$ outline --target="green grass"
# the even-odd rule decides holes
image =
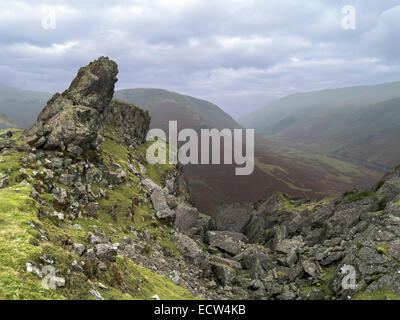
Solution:
[[[345,201],[347,203],[351,203],[369,198],[373,197],[377,199],[385,197],[383,195],[372,192],[368,190],[367,191],[363,191],[358,193],[350,194],[346,196]]]
[[[137,149],[138,154],[140,155],[140,159],[145,163],[144,165],[146,169],[147,173],[147,174],[153,181],[162,186],[166,176],[169,175],[167,174],[173,170],[174,170],[175,166],[174,164],[169,164],[168,159],[169,155],[168,148],[168,144],[166,145],[167,151],[167,164],[157,164],[151,165],[146,163],[144,160],[146,158],[146,154],[147,148],[154,142],[149,142],[145,144],[144,144]]]
[[[330,268],[326,270],[326,274],[324,275],[322,279],[321,288],[326,296],[331,297],[335,296],[334,295],[334,292],[329,288],[329,284],[334,275],[335,269],[336,268]]]
[[[384,255],[388,256],[390,259],[391,257],[388,251],[387,244],[388,243],[383,243],[377,248],[377,252]]]
[[[353,298],[353,300],[389,300],[387,299],[394,300],[400,300],[400,296],[399,296],[394,293],[388,288],[383,288],[370,293],[360,293],[356,294]]]
[[[173,255],[180,255],[169,233],[169,229],[153,218],[149,202],[140,204],[134,207],[134,213],[131,217],[132,198],[140,196],[140,189],[137,177],[129,173],[127,177],[134,179],[135,183],[123,184],[112,190],[107,189],[107,198],[99,201],[98,219],[87,217],[75,220],[71,223],[67,221],[63,222],[46,218],[39,220],[37,214],[37,203],[29,196],[33,188],[19,184],[17,177],[21,166],[19,160],[23,153],[13,152],[9,155],[0,157],[5,162],[0,164],[0,171],[10,176],[10,184],[8,188],[0,189],[0,299],[96,299],[89,292],[93,288],[100,292],[104,299],[150,299],[156,294],[162,299],[194,299],[189,291],[174,284],[169,278],[137,265],[127,258],[118,257],[116,263],[106,262],[107,271],[99,271],[96,265],[86,260],[85,273],[69,271],[72,261],[83,261],[65,244],[67,239],[77,243],[88,244],[88,233],[93,232],[95,226],[109,237],[112,242],[120,242],[123,237],[127,235],[134,237],[128,230],[131,225],[137,232],[150,231],[153,239],[148,244],[150,248],[157,244],[166,249]],[[65,287],[49,290],[43,288],[40,277],[26,271],[26,262],[32,262],[36,265],[40,264],[42,254],[55,261],[53,265],[65,280]],[[126,168],[131,157],[141,158],[143,154],[134,152],[109,139],[105,139],[103,153],[106,163],[115,162]],[[172,167],[154,167],[146,166],[152,177],[158,178],[158,183],[163,183],[163,178]],[[48,241],[39,240],[41,233],[29,225],[31,222],[48,237]],[[50,203],[52,196],[49,194],[43,194],[42,198]],[[104,291],[96,286],[100,282],[108,288]],[[81,225],[82,231],[72,227],[75,223]],[[109,214],[115,208],[115,218]],[[93,186],[94,191],[99,186]]]
[[[35,245],[36,241],[37,232],[28,226],[28,222],[37,221],[35,203],[29,196],[30,188],[26,187],[20,187],[18,192],[14,188],[4,189],[0,190],[0,299],[59,299],[63,298],[54,291],[49,291],[42,288],[40,279],[31,273],[26,272],[26,263],[33,260],[37,260],[42,252],[41,248]]]

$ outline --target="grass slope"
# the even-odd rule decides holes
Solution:
[[[132,198],[139,195],[139,184],[123,185],[119,189],[109,190],[108,199],[100,200],[98,219],[88,218],[81,218],[71,222],[54,219],[38,219],[36,202],[29,195],[33,189],[32,185],[35,181],[28,185],[24,179],[33,170],[41,170],[40,165],[22,172],[19,160],[25,153],[14,151],[11,154],[0,156],[0,171],[10,176],[10,182],[8,187],[0,190],[0,299],[96,299],[89,291],[94,288],[100,292],[104,299],[150,299],[155,293],[162,299],[190,299],[194,298],[186,289],[176,286],[169,278],[137,265],[129,259],[118,256],[116,264],[106,262],[107,270],[99,273],[96,266],[85,260],[84,274],[91,280],[89,282],[82,272],[69,272],[71,262],[83,260],[65,245],[67,238],[76,243],[88,244],[88,232],[97,228],[115,242],[127,235],[132,236],[129,230],[131,226],[139,232],[147,230],[152,234],[153,241],[149,243],[149,248],[156,243],[169,250],[174,256],[179,254],[174,243],[170,238],[169,229],[153,219],[149,204],[143,204],[137,207],[133,221],[126,214]],[[44,258],[54,260],[53,265],[66,280],[65,286],[50,291],[42,287],[41,279],[32,272],[27,272],[26,263],[31,262],[36,264],[43,263]],[[106,136],[103,150],[106,161],[111,161],[125,167],[129,153],[127,149]],[[163,175],[173,168],[167,166],[155,168],[148,166],[150,178],[161,182]],[[111,217],[109,209],[118,205],[115,217]],[[81,225],[81,230],[74,227],[75,223]],[[139,150],[136,156],[145,157]],[[47,193],[46,198],[51,200],[52,195]],[[108,288],[103,290],[99,283]],[[139,179],[132,174],[131,178]],[[42,241],[45,234],[46,240]],[[20,135],[15,133],[16,138]]]

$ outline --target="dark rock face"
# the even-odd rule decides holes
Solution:
[[[378,193],[383,194],[389,199],[387,200],[391,200],[395,197],[400,193],[400,166],[399,166],[395,168],[390,172],[375,186],[373,191],[377,192]]]
[[[135,147],[145,142],[145,138],[148,131],[151,119],[148,112],[142,110],[131,104],[118,100],[112,100],[106,107],[104,113],[104,123],[112,127],[117,133],[115,136],[120,137],[121,141],[127,145]]]
[[[1,151],[9,149],[15,146],[15,141],[10,138],[13,136],[13,132],[12,131],[8,131],[6,132],[1,134],[0,137],[0,152],[3,152]]]
[[[57,93],[50,99],[46,106],[39,115],[36,123],[24,132],[27,142],[31,145],[44,150],[52,150],[67,151],[73,156],[78,156],[85,152],[89,154],[101,152],[102,142],[103,124],[101,120],[101,115],[106,107],[111,101],[114,91],[114,85],[117,80],[116,76],[118,72],[118,68],[115,62],[104,57],[102,57],[86,66],[80,69],[77,76],[72,82],[69,88],[61,94]]]
[[[235,204],[224,206],[217,210],[214,216],[215,226],[217,230],[226,231],[238,232],[242,232],[244,228],[249,221],[250,217],[251,208],[247,206],[243,205]]]
[[[59,113],[52,117],[46,122],[39,126],[36,133],[40,138],[36,141],[35,146],[39,148],[54,150],[65,150],[74,154],[81,154],[85,150],[100,152],[102,144],[101,127],[100,118],[98,112],[94,109],[82,106],[69,106]]]
[[[174,222],[177,229],[181,232],[186,233],[192,228],[196,227],[198,224],[199,214],[196,208],[191,207],[187,205],[181,204],[179,204],[176,209],[175,212],[175,222]]]
[[[342,199],[313,202],[292,198],[286,195],[277,193],[264,201],[246,209],[233,205],[222,208],[213,218],[203,240],[208,247],[208,259],[211,265],[210,277],[222,286],[233,286],[232,292],[241,292],[241,296],[253,299],[347,299],[355,297],[362,298],[369,295],[387,297],[400,296],[399,262],[400,256],[400,166],[383,178],[372,190],[365,192],[354,191],[343,195]],[[345,285],[347,270],[355,270],[354,286],[350,288]],[[240,263],[238,267],[232,261]]]
[[[101,113],[103,112],[105,108],[111,101],[114,94],[114,85],[117,81],[116,75],[118,74],[118,67],[115,62],[105,57],[100,57],[100,58],[91,63],[87,66],[80,68],[76,77],[72,82],[68,90],[63,93],[63,97],[71,101],[75,105],[80,105],[92,108]]]

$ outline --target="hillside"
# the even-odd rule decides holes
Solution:
[[[400,82],[371,86],[354,87],[296,94],[285,97],[255,112],[241,118],[239,122],[246,127],[255,129],[257,133],[275,141],[282,145],[291,146],[305,151],[317,152],[363,166],[381,173],[386,171],[400,162],[400,151],[394,146],[400,137],[400,129],[397,124],[400,120]]]
[[[295,195],[313,198],[320,198],[327,195],[338,194],[354,186],[363,188],[371,185],[379,177],[370,171],[351,164],[315,153],[300,152],[292,148],[283,147],[272,141],[258,137],[256,141],[255,162],[255,170],[251,176],[235,176],[235,165],[186,165],[183,169],[195,205],[204,212],[212,213],[218,205],[231,202],[248,203],[256,201],[269,195],[276,191],[280,191]],[[178,128],[193,128],[199,130],[203,128],[242,128],[239,124],[217,106],[206,101],[159,89],[128,89],[115,92],[115,97],[136,105],[149,111],[152,119],[150,127],[168,130],[168,120],[178,120]]]
[[[11,119],[15,120],[20,128],[25,128],[33,124],[37,116],[51,96],[51,93],[24,90],[12,87],[0,86],[0,113]]]
[[[18,124],[14,121],[10,119],[4,115],[0,113],[0,130],[10,128],[14,128],[18,127]]]
[[[207,101],[176,93],[161,89],[140,88],[138,89],[129,89],[116,91],[115,98],[135,104],[149,111],[152,117],[151,127],[168,130],[168,120],[175,120],[185,128],[191,128],[195,129],[202,128],[215,128],[219,129],[228,128],[241,128],[241,126],[217,106]]]
[[[330,198],[314,201],[292,197],[279,192],[250,205],[229,204],[218,209],[213,218],[205,215],[189,204],[190,195],[179,167],[174,165],[149,165],[145,155],[149,145],[144,142],[151,121],[148,112],[126,102],[112,99],[118,72],[117,63],[105,57],[101,57],[80,70],[68,89],[53,96],[40,113],[36,122],[26,130],[10,129],[0,131],[0,299],[41,300],[45,299],[94,300],[117,300],[148,299],[159,300],[204,299],[232,300],[249,299],[297,300],[400,299],[400,281],[398,272],[400,225],[400,167],[395,168],[370,190],[352,190],[335,199]],[[352,287],[345,287],[343,278],[353,269]]]
[[[352,164],[315,152],[305,152],[257,137],[256,142],[256,158],[254,174],[247,176],[235,176],[236,165],[190,165],[182,167],[187,180],[194,204],[205,213],[211,213],[220,205],[233,202],[246,203],[256,201],[277,191],[285,192],[289,194],[313,198],[320,198],[327,195],[338,194],[354,186],[362,188],[371,186],[379,177],[373,172],[362,168],[357,164]],[[135,104],[144,109],[149,111],[152,119],[150,127],[168,130],[168,120],[178,120],[178,128],[193,128],[197,130],[204,128],[242,128],[239,124],[217,106],[206,101],[160,89],[128,89],[114,92],[115,98]],[[19,101],[19,108],[31,112],[19,112],[15,119],[20,123],[32,124],[45,104],[45,102],[39,107],[39,97],[43,98],[46,94],[7,88],[2,99],[6,101]],[[9,104],[7,110],[15,110]]]
[[[107,58],[102,57],[81,69],[69,88],[61,94],[57,93],[50,99],[34,124],[26,130],[13,129],[0,132],[0,299],[51,299],[92,300],[161,299],[230,298],[227,293],[217,293],[215,289],[208,289],[202,271],[195,261],[206,256],[195,241],[169,227],[171,218],[179,214],[182,220],[189,216],[207,222],[198,212],[187,203],[187,191],[180,171],[173,165],[149,165],[145,159],[147,146],[144,142],[150,121],[148,113],[128,103],[112,100],[117,71],[117,64]],[[214,262],[208,262],[210,270]]]

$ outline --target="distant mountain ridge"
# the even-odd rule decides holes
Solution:
[[[400,162],[400,152],[396,146],[400,138],[400,87],[400,82],[395,82],[377,85],[353,87],[294,94],[280,99],[262,108],[239,119],[239,123],[248,128],[254,128],[258,134],[273,140],[282,145],[290,146],[307,151],[315,151],[359,164],[382,173],[388,170]]]
[[[205,212],[211,212],[217,206],[225,203],[236,202],[246,203],[256,201],[277,190],[305,197],[318,198],[328,194],[337,194],[353,186],[365,187],[373,183],[377,176],[368,170],[359,171],[359,167],[327,157],[298,152],[291,148],[283,148],[277,143],[257,137],[256,141],[255,162],[255,169],[252,175],[239,177],[234,174],[235,165],[192,165],[184,166],[184,173],[196,206]],[[160,128],[168,131],[168,120],[177,120],[179,129],[186,128],[192,128],[196,130],[203,128],[231,129],[242,128],[235,120],[214,104],[203,100],[160,89],[129,89],[116,91],[115,98],[123,100],[149,111],[152,118],[150,128]]]
[[[335,195],[354,187],[369,187],[375,182],[379,175],[371,171],[349,163],[319,154],[300,151],[293,148],[283,147],[278,143],[258,137],[256,138],[255,167],[253,174],[248,176],[235,176],[236,165],[189,165],[182,168],[195,204],[202,212],[211,213],[220,205],[233,202],[244,203],[250,203],[266,197],[276,191],[281,191],[292,195],[313,198]],[[147,89],[143,88],[116,91],[114,97],[134,104],[143,109],[148,110],[151,116],[151,128],[160,128],[167,131],[169,119],[178,121],[178,129],[192,128],[198,131],[203,128],[232,129],[238,129],[243,128],[235,120],[217,106],[207,101],[161,89]],[[2,102],[0,110],[9,118],[15,119],[19,127],[24,128],[34,123],[39,113],[46,104],[47,100],[51,97],[50,93],[27,91],[15,88],[1,87],[0,100]]]
[[[11,119],[15,120],[19,127],[24,128],[28,127],[36,121],[36,118],[46,103],[50,98],[52,94],[51,93],[35,91],[24,90],[12,87],[4,86],[0,86],[0,113]]]
[[[178,120],[178,126],[180,117],[187,127],[196,129],[196,127],[207,127],[220,129],[227,128],[242,128],[234,119],[217,106],[207,101],[169,91],[163,89],[147,88],[139,88],[137,89],[128,89],[116,91],[114,96],[118,99],[126,101],[142,107],[149,111],[152,115],[152,127],[166,129],[167,119],[172,120]],[[168,116],[173,114],[173,117]]]
[[[0,130],[11,128],[15,128],[19,126],[18,125],[16,122],[2,114],[0,114]]]

